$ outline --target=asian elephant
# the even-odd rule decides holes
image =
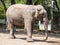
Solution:
[[[10,30],[10,38],[15,38],[14,31],[14,25],[22,25],[20,24],[22,19],[24,26],[27,31],[27,36],[28,34],[27,38],[27,41],[33,41],[32,37],[33,25],[34,19],[39,19],[40,21],[42,17],[44,22],[45,20],[45,23],[44,23],[46,31],[47,31],[48,18],[47,17],[47,12],[42,5],[29,5],[19,4],[15,4],[11,6],[7,9],[6,13],[7,23],[7,29]]]

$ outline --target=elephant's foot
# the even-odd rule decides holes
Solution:
[[[16,37],[11,35],[9,38],[11,39],[15,39]]]
[[[33,42],[33,39],[31,38],[27,38],[27,42]]]

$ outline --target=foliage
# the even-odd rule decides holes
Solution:
[[[6,16],[5,15],[4,8],[0,3],[0,19],[4,19]]]

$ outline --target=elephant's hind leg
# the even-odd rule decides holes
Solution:
[[[10,31],[10,38],[12,39],[16,38],[14,34],[14,26]]]
[[[9,19],[8,17],[7,22],[7,27],[9,31],[10,29],[10,33],[9,38],[14,39],[15,38],[14,31],[14,26]]]

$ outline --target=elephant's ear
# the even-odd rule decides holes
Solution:
[[[38,10],[36,8],[35,16],[33,17],[37,18],[38,14]]]

